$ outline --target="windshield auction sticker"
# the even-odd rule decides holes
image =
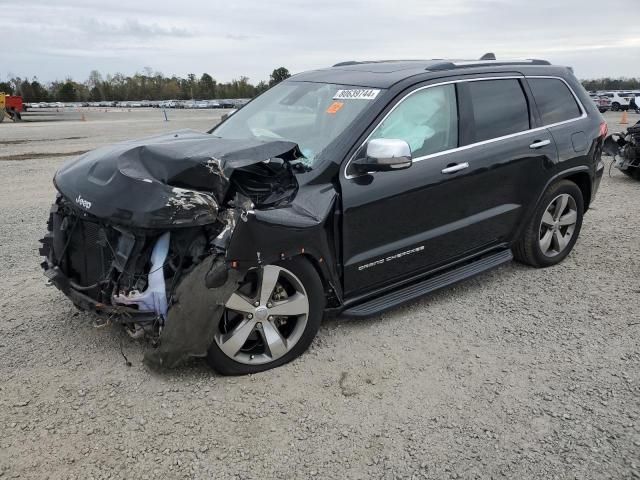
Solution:
[[[376,98],[380,91],[381,90],[375,89],[350,89],[348,90],[338,90],[332,99],[337,100],[372,100]]]

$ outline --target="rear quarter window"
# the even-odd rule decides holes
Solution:
[[[580,117],[581,111],[574,96],[565,83],[559,79],[541,78],[529,78],[528,82],[532,92],[544,126]]]
[[[526,97],[520,83],[517,79],[502,79],[498,80],[486,80],[469,82],[468,87],[473,110],[474,126],[474,141],[478,142],[528,130],[530,127],[528,106]]]

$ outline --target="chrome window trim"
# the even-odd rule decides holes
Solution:
[[[554,79],[562,81],[567,87],[573,96],[581,112],[581,116],[570,119],[539,127],[533,128],[499,137],[489,139],[467,145],[445,150],[424,156],[413,158],[412,161],[416,162],[460,151],[466,150],[480,146],[530,133],[544,130],[583,119],[587,117],[587,113],[582,103],[572,88],[564,78],[556,76],[538,75],[523,75],[515,76],[484,77],[446,81],[424,86],[416,89],[408,93],[397,102],[393,107],[379,122],[346,163],[343,171],[345,179],[352,179],[362,175],[351,175],[347,174],[349,166],[354,159],[357,152],[366,144],[377,129],[398,106],[410,96],[425,89],[443,85],[489,80],[518,79]]]

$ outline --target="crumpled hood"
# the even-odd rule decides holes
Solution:
[[[103,147],[87,153],[61,167],[54,177],[54,183],[62,195],[82,209],[100,218],[108,218],[118,223],[145,228],[204,225],[215,221],[219,208],[229,188],[229,179],[234,170],[277,157],[289,161],[302,157],[296,143],[285,141],[272,141],[225,139],[193,130],[179,131]]]

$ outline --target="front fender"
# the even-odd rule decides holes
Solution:
[[[337,192],[332,185],[310,186],[301,189],[292,202],[283,207],[261,210],[251,210],[242,215],[233,232],[226,254],[227,264],[241,270],[255,268],[299,255],[305,255],[311,257],[322,278],[326,287],[334,292],[338,298],[342,298],[339,274],[337,267],[338,252],[336,250],[334,239],[337,233],[334,220]]]

